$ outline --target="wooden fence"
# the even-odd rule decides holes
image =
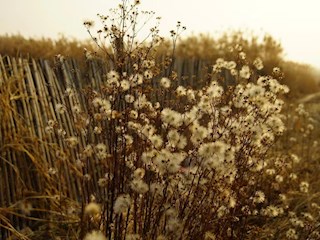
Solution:
[[[57,103],[73,105],[78,104],[82,105],[85,101],[80,91],[85,85],[89,85],[96,89],[100,86],[104,76],[108,70],[106,66],[96,61],[87,62],[86,70],[82,72],[73,59],[55,64],[45,60],[23,59],[0,56],[0,239],[6,239],[11,233],[7,229],[11,225],[19,230],[36,223],[31,216],[27,218],[21,218],[18,209],[24,209],[20,206],[27,203],[29,199],[37,199],[38,203],[37,208],[47,210],[48,198],[53,198],[60,193],[73,199],[79,199],[80,182],[72,181],[68,163],[58,164],[56,158],[56,150],[65,147],[65,142],[53,135],[48,135],[45,130],[48,122],[51,119],[58,122],[70,137],[75,130],[75,126],[72,118],[56,114],[55,107]],[[210,63],[193,59],[189,60],[177,59],[174,64],[174,68],[178,75],[175,85],[181,84],[194,86],[199,84],[199,80],[203,78],[209,71]],[[54,179],[49,175],[49,168],[59,167],[60,174],[63,174],[64,183],[54,183]],[[77,90],[77,94],[66,100],[64,91],[68,87]],[[75,152],[71,159],[76,160]]]

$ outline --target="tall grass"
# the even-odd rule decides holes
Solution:
[[[273,66],[279,66],[285,74],[285,78],[281,81],[292,89],[288,97],[295,98],[319,91],[319,77],[315,74],[315,70],[311,66],[283,60],[283,50],[279,42],[275,41],[270,35],[266,35],[261,40],[253,34],[248,34],[244,37],[245,33],[240,31],[224,33],[221,37],[215,38],[208,35],[192,36],[181,38],[176,45],[175,57],[179,59],[195,59],[205,61],[212,65],[217,58],[232,59],[236,57],[233,53],[233,48],[237,45],[241,46],[247,54],[247,58],[251,61],[258,57],[264,58],[264,65],[263,74],[271,74]],[[95,53],[101,53],[101,49],[90,41],[79,41],[75,39],[69,39],[62,36],[60,39],[55,40],[43,38],[41,39],[27,39],[20,35],[4,35],[0,37],[0,53],[3,55],[29,57],[43,59],[51,59],[60,54],[68,58],[72,58],[80,64],[84,73],[86,71],[85,64],[86,58],[83,56],[87,55],[87,57],[96,55]],[[157,59],[161,59],[164,56],[171,54],[172,46],[170,39],[165,39],[157,48]]]

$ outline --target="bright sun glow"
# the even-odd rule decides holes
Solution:
[[[162,35],[166,35],[178,20],[188,27],[185,35],[196,33],[209,33],[213,35],[232,29],[250,30],[257,34],[270,33],[276,40],[280,40],[285,50],[287,59],[310,63],[320,68],[320,29],[316,26],[320,22],[319,1],[315,0],[268,0],[226,0],[222,1],[214,0],[187,1],[183,0],[144,0],[141,5],[142,9],[155,11],[157,15],[162,17],[161,28]],[[11,33],[20,33],[25,36],[38,37],[42,36],[55,38],[60,33],[67,36],[85,39],[88,35],[82,25],[84,19],[96,20],[96,13],[105,14],[120,1],[114,0],[95,0],[91,1],[83,0],[52,0],[30,0],[26,1],[16,0],[0,0],[0,34]]]

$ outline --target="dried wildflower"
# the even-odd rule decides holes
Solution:
[[[138,110],[141,109],[142,109],[147,106],[148,101],[147,100],[145,94],[143,94],[139,96],[138,97],[135,101],[134,104],[134,108]]]
[[[100,113],[95,113],[94,115],[94,119],[97,121],[102,121],[103,119],[103,115]]]
[[[56,111],[60,114],[64,114],[66,111],[66,107],[62,104],[58,103],[57,105],[56,103]]]
[[[142,179],[143,178],[145,174],[145,170],[142,168],[137,168],[134,172],[133,176],[135,176],[133,177],[138,179],[141,178]]]
[[[295,162],[296,164],[300,162],[300,158],[295,154],[290,154],[290,157],[294,164]]]
[[[102,130],[102,128],[97,126],[95,127],[94,128],[94,133],[97,134],[101,134]]]
[[[190,139],[191,142],[196,145],[200,143],[202,141],[207,137],[209,133],[207,128],[202,126],[200,126],[198,122],[194,121],[192,125],[189,128],[192,134],[191,138]]]
[[[96,154],[97,158],[101,160],[106,158],[108,157],[107,150],[107,146],[105,144],[101,143],[100,143],[98,144],[97,144],[95,148],[96,152]]]
[[[157,236],[156,240],[167,240],[167,239],[164,235],[161,235]]]
[[[273,73],[277,75],[280,74],[281,71],[279,67],[274,67],[273,69]]]
[[[115,72],[117,71],[111,70],[113,71],[108,72],[107,77],[107,79],[119,79],[120,76],[119,73]]]
[[[97,108],[101,106],[102,102],[102,99],[99,97],[95,97],[92,101],[93,106]]]
[[[128,194],[124,195],[119,195],[114,204],[114,212],[117,214],[124,213],[130,208],[131,204],[131,199],[129,195]]]
[[[194,101],[196,99],[196,95],[194,90],[192,89],[188,89],[186,95],[189,101]]]
[[[102,232],[94,230],[94,231],[91,232],[86,234],[84,238],[84,240],[107,240],[107,239]]]
[[[120,84],[117,78],[108,78],[106,84],[107,82],[107,87],[110,89],[114,88],[118,88],[120,85]]]
[[[54,128],[50,126],[46,126],[45,128],[45,132],[48,134],[50,134],[54,132]]]
[[[250,78],[251,74],[249,66],[246,65],[242,66],[242,67],[239,73],[241,78],[248,79]]]
[[[185,96],[186,95],[186,91],[185,87],[182,86],[178,86],[176,90],[176,94],[181,97],[181,96]]]
[[[73,136],[71,137],[70,137],[66,139],[65,140],[69,147],[72,148],[76,147],[78,145],[79,141],[79,139],[77,137]]]
[[[169,218],[169,219],[166,226],[166,230],[170,233],[175,235],[179,235],[182,230],[183,226],[182,221],[179,219],[175,217],[171,218]]]
[[[216,235],[214,233],[207,231],[205,234],[204,239],[207,240],[216,240]]]
[[[301,227],[302,229],[305,225],[303,221],[299,219],[296,215],[293,215],[289,220],[292,225],[296,227]]]
[[[219,207],[217,211],[217,216],[218,218],[222,218],[224,216],[229,212],[228,208],[223,205]]]
[[[72,88],[68,87],[67,89],[66,87],[65,94],[67,96],[73,96],[74,92]]]
[[[100,143],[95,146],[97,147],[95,147],[98,152],[101,152],[99,151],[104,152],[107,150],[107,146],[105,144],[101,143]]]
[[[262,58],[257,57],[259,58],[257,58],[253,61],[253,65],[255,66],[257,70],[262,70],[264,66],[263,67],[263,63],[261,59]]]
[[[244,52],[240,52],[239,55],[240,59],[244,60],[245,58],[246,60],[246,53]]]
[[[283,182],[283,176],[279,175],[278,174],[275,178],[276,182],[280,183]]]
[[[217,85],[215,81],[213,81],[208,88],[207,87],[206,93],[209,98],[217,98],[221,97],[222,93],[223,93],[223,89],[222,87]],[[201,99],[205,99],[204,97]]]
[[[129,116],[129,117],[133,119],[137,119],[138,117],[138,112],[134,110],[131,110]]]
[[[87,204],[84,210],[84,213],[89,216],[94,216],[101,213],[101,206],[98,204],[94,202],[89,202],[91,203]]]
[[[219,58],[217,59],[216,60],[216,64],[220,67],[222,67],[223,66],[225,61],[224,60],[223,58]]]
[[[83,177],[85,181],[91,181],[92,178],[90,174],[86,173],[88,174],[84,174]]]
[[[127,146],[129,146],[133,144],[133,140],[132,136],[126,134],[124,135],[125,141]]]
[[[72,107],[72,112],[76,114],[77,114],[81,113],[81,107],[78,105],[76,105]]]
[[[122,80],[120,83],[120,85],[123,91],[126,91],[130,89],[130,84],[128,80]]]
[[[253,198],[253,202],[256,203],[263,203],[265,200],[265,194],[261,191],[256,191],[254,196]]]
[[[151,142],[156,149],[160,149],[162,147],[163,143],[163,141],[160,135],[157,135],[155,134],[149,137],[149,138]]]
[[[94,25],[94,22],[95,21],[87,20],[83,22],[84,26],[89,29],[90,27],[91,29]]]
[[[287,229],[286,235],[287,239],[298,239],[298,236],[295,229],[291,228],[288,230]]]
[[[106,187],[108,183],[108,180],[107,179],[103,177],[104,178],[100,178],[98,181],[98,185],[101,187]]]
[[[48,120],[48,126],[53,128],[54,126],[55,128],[56,122],[54,120]]]
[[[50,175],[54,175],[58,172],[56,168],[54,168],[50,167],[48,171],[48,172]]]
[[[276,217],[284,213],[283,209],[281,207],[273,206],[275,205],[270,205],[265,208],[261,209],[261,215],[271,217]]]
[[[160,84],[162,87],[167,89],[170,88],[171,84],[171,83],[170,79],[164,77],[164,79],[163,77],[160,81]]]
[[[83,151],[83,156],[87,157],[91,157],[93,153],[93,149],[91,145],[87,145]]]
[[[295,173],[291,173],[289,176],[290,179],[292,180],[296,180],[298,177]]]
[[[156,109],[159,109],[161,106],[159,102],[156,102],[154,105],[155,110]]]
[[[125,238],[125,240],[140,240],[141,238],[139,234],[127,234]]]
[[[229,199],[229,203],[228,204],[229,208],[235,208],[236,204],[237,200],[236,202],[236,197],[235,199],[232,195]]]
[[[226,68],[230,70],[235,69],[237,65],[236,62],[233,61],[229,61],[228,63],[227,61]]]
[[[133,66],[133,70],[136,70],[134,71],[138,70],[138,64],[134,63]]]
[[[168,124],[172,126],[177,128],[181,126],[183,123],[183,119],[181,114],[180,113],[170,109],[171,108],[164,108],[161,112],[161,118],[163,122]]]
[[[146,193],[149,189],[149,187],[143,180],[139,178],[134,178],[136,179],[133,179],[130,185],[131,185],[131,189],[136,192],[142,194]]]
[[[56,157],[61,160],[66,160],[67,158],[67,157],[66,153],[62,150],[57,150],[56,153]]]
[[[230,72],[231,75],[234,76],[238,76],[238,71],[235,69],[231,69]]]
[[[170,144],[174,147],[176,146],[179,141],[180,137],[180,135],[177,130],[173,129],[175,130],[170,130],[168,133],[167,137]]]
[[[135,100],[133,95],[128,94],[126,95],[125,96],[125,101],[128,103],[133,103],[134,101]]]
[[[217,142],[206,143],[201,145],[199,148],[198,152],[199,156],[206,158],[209,158],[215,155],[221,156],[225,154],[227,147],[227,145],[221,141],[215,141]]]
[[[314,216],[313,218],[312,214],[305,212],[304,211],[301,215],[308,221],[312,222],[313,220],[314,222]]]
[[[155,61],[153,60],[144,60],[142,63],[142,67],[148,69],[149,69],[155,66]]]
[[[153,75],[152,71],[148,70],[147,69],[144,73],[144,77],[147,79],[151,79],[153,76]]]
[[[301,192],[304,193],[308,193],[309,189],[309,183],[305,181],[302,181],[299,186]]]

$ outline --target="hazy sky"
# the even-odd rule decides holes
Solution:
[[[162,16],[160,31],[164,35],[173,28],[178,20],[188,27],[185,35],[202,32],[214,35],[229,29],[246,29],[253,30],[256,34],[265,33],[270,33],[273,37],[281,42],[288,59],[310,63],[320,68],[320,0],[195,0],[141,0],[140,10],[154,10],[157,16]],[[57,37],[60,32],[66,36],[84,39],[89,36],[82,24],[85,19],[97,20],[96,13],[107,14],[109,9],[115,7],[121,0],[0,0],[0,34],[9,33],[20,33],[28,37]]]

